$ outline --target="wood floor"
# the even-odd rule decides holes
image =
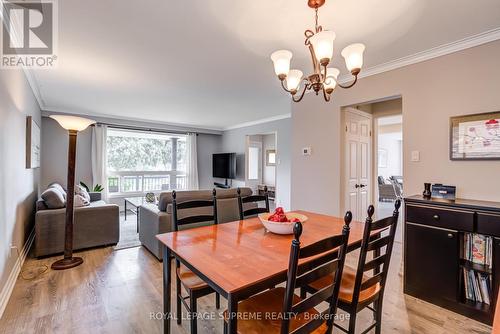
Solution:
[[[85,259],[84,265],[65,271],[55,271],[49,270],[32,280],[27,280],[38,272],[44,264],[50,266],[54,258],[38,260],[31,258],[26,261],[23,268],[24,279],[19,277],[8,305],[0,322],[0,333],[93,333],[161,333],[163,323],[150,315],[162,312],[162,265],[148,251],[141,247],[131,248],[114,251],[111,246],[77,253]],[[411,297],[402,295],[401,262],[401,243],[396,243],[385,297],[382,333],[430,333],[434,334],[449,333],[491,333],[491,328],[480,323]],[[216,319],[200,320],[198,326],[199,333],[222,333],[222,320]],[[219,314],[214,305],[214,297],[210,295],[199,300],[200,310],[209,318],[210,313]],[[371,322],[371,313],[362,313],[358,318],[357,329],[361,331]],[[184,320],[182,326],[177,326],[174,320],[173,333],[189,333],[189,322]],[[355,261],[355,254],[351,254],[349,261]]]

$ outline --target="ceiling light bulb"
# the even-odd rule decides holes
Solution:
[[[286,50],[278,50],[271,54],[271,58],[274,64],[274,69],[276,74],[279,78],[281,80],[285,79],[285,78],[288,74],[290,70],[290,61],[292,57],[292,53],[290,51]]]
[[[88,127],[90,125],[96,123],[94,120],[84,118],[75,116],[65,115],[50,115],[50,119],[51,118],[57,121],[64,129],[69,130],[78,131],[82,131]]]
[[[337,84],[337,79],[340,72],[339,69],[335,68],[327,68],[327,76],[325,80],[324,85],[325,90],[328,94],[332,93],[334,89]]]
[[[286,78],[287,88],[289,90],[294,94],[296,93],[300,85],[301,80],[303,75],[302,71],[295,69],[291,69],[293,70],[290,70]]]
[[[336,35],[333,31],[325,31],[327,30],[316,33],[312,36],[309,40],[313,48],[316,58],[320,64],[326,66],[330,61],[333,55],[333,43],[335,39]]]
[[[363,64],[363,53],[365,49],[364,45],[360,43],[355,43],[357,44],[352,44],[343,49],[341,53],[345,59],[346,67],[351,73],[356,74],[360,71]]]

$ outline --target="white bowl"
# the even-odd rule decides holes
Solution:
[[[273,233],[280,234],[293,234],[293,228],[296,223],[290,222],[277,222],[269,221],[268,218],[274,213],[264,213],[258,215],[260,220],[267,230]],[[307,221],[308,217],[304,215],[297,213],[289,212],[291,213],[285,213],[288,219],[293,220],[291,219],[295,218],[299,219],[303,223]]]

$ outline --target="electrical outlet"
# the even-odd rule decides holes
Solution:
[[[304,147],[302,150],[302,155],[304,156],[308,156],[312,154],[312,150],[311,147]]]
[[[420,152],[416,150],[411,152],[411,161],[414,162],[419,162],[420,160]]]

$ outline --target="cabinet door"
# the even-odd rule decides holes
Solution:
[[[415,296],[419,298],[434,302],[445,301],[458,301],[459,261],[459,247],[458,232],[451,230],[424,226],[416,224],[406,223],[406,237],[405,292]]]

